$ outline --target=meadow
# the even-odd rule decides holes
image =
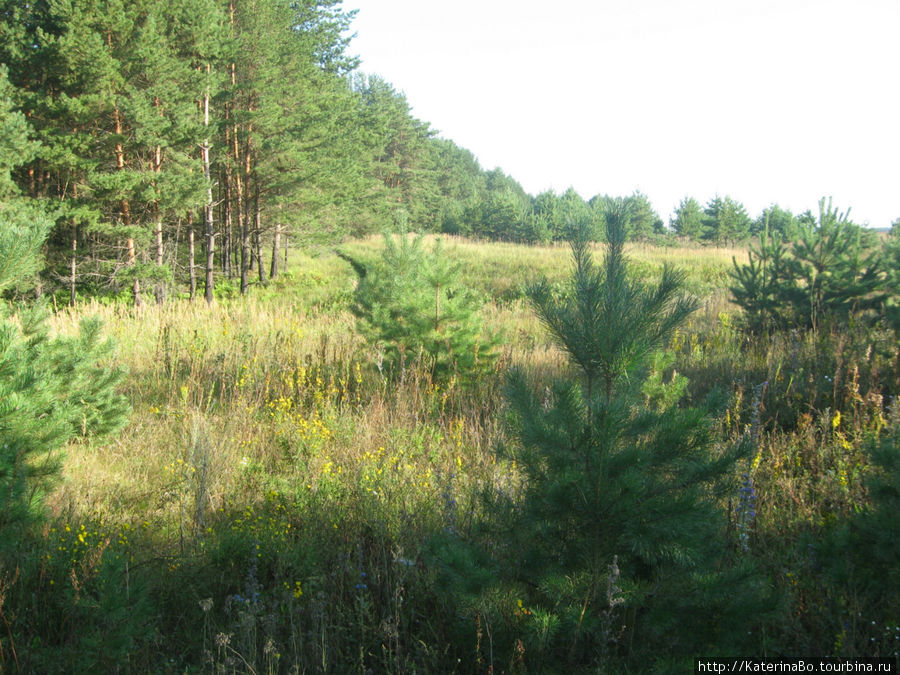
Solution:
[[[454,380],[434,382],[418,363],[409,363],[399,378],[387,376],[378,352],[358,334],[350,307],[356,277],[348,264],[327,248],[294,253],[287,274],[241,298],[224,285],[214,306],[177,299],[140,308],[94,301],[56,312],[52,329],[69,334],[83,315],[98,315],[116,345],[115,362],[128,372],[124,392],[134,408],[128,426],[111,441],[67,446],[62,477],[45,497],[47,515],[40,532],[22,539],[15,567],[0,569],[0,657],[8,672],[548,672],[528,595],[450,596],[442,585],[433,540],[444,531],[474,536],[493,515],[484,494],[522,495],[525,485],[519,465],[497,449],[512,444],[503,396],[506,372],[518,366],[536,383],[570,371],[566,359],[550,340],[524,297],[527,284],[540,275],[561,284],[572,266],[568,247],[531,247],[445,238],[445,249],[461,264],[464,282],[484,297],[484,325],[501,343],[493,371],[466,386]],[[728,270],[745,249],[631,246],[627,251],[634,274],[650,281],[667,262],[686,271],[686,289],[701,299],[701,307],[671,340],[672,370],[688,378],[685,405],[716,399],[712,421],[717,444],[751,442],[753,452],[734,469],[731,492],[719,496],[725,536],[732,538],[735,555],[753,559],[775,599],[770,612],[746,618],[756,655],[896,656],[900,637],[897,588],[852,556],[853,519],[879,512],[871,481],[890,472],[872,461],[874,451],[900,435],[900,409],[892,398],[900,386],[900,353],[892,330],[864,326],[752,339],[741,333],[739,310],[729,302]],[[605,667],[608,672],[650,669],[665,649],[618,644]],[[347,242],[341,249],[361,259],[378,256],[379,238]]]

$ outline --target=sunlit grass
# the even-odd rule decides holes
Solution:
[[[349,306],[355,278],[351,267],[328,248],[311,255],[294,252],[287,276],[242,298],[221,292],[216,303],[177,301],[139,308],[91,302],[58,312],[52,319],[53,329],[70,334],[83,316],[98,315],[117,346],[116,361],[129,372],[125,388],[135,410],[128,426],[111,442],[74,444],[67,449],[63,478],[47,501],[50,513],[38,573],[47,617],[72,606],[72,594],[93,588],[127,561],[124,580],[137,568],[170,611],[157,627],[183,639],[181,662],[239,671],[241,658],[261,669],[275,663],[269,639],[282,660],[271,670],[352,668],[377,657],[384,671],[407,672],[429,663],[435,672],[447,671],[447,626],[433,594],[431,573],[422,562],[428,536],[447,527],[465,531],[486,516],[481,495],[492,490],[516,495],[523,477],[496,449],[513,441],[505,428],[502,389],[507,367],[522,367],[537,384],[566,372],[566,358],[551,344],[524,297],[528,283],[541,275],[562,284],[572,266],[567,246],[528,247],[449,238],[444,245],[461,264],[465,281],[484,294],[484,326],[503,337],[496,369],[471,386],[431,381],[421,364],[411,363],[399,380],[388,380],[377,366],[377,353],[358,336]],[[879,377],[889,369],[890,337],[863,335],[838,358],[828,352],[828,341],[782,342],[750,349],[735,325],[736,312],[725,289],[733,255],[742,260],[743,249],[635,246],[627,248],[637,274],[650,279],[669,263],[685,271],[690,291],[701,296],[702,308],[673,338],[677,370],[690,378],[690,402],[710,404],[722,444],[744,437],[759,418],[762,425],[752,462],[743,468],[755,483],[760,509],[748,537],[752,552],[771,563],[775,580],[793,593],[789,548],[795,537],[862,507],[867,466],[862,446],[882,426]],[[365,262],[379,254],[380,237],[345,243],[343,250]],[[785,621],[801,634],[802,608]],[[731,508],[734,495],[722,495],[723,510]],[[55,639],[67,645],[61,628]]]

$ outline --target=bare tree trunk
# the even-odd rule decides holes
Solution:
[[[261,211],[258,185],[257,185],[254,199],[255,205],[255,238],[256,256],[258,267],[258,277],[261,285],[265,285],[267,281],[265,274],[265,267],[262,260],[262,247],[261,242],[262,238],[261,223]]]
[[[72,254],[70,266],[70,270],[71,274],[70,279],[70,306],[74,306],[76,301],[76,266],[77,244],[77,225],[73,225],[72,240]]]
[[[189,255],[188,266],[189,270],[190,292],[190,300],[195,300],[197,284],[196,280],[195,263],[195,236],[193,222],[193,212],[188,212],[188,233]]]
[[[127,260],[127,265],[131,267],[136,266],[136,247],[134,237],[128,237],[126,242]],[[121,171],[125,168],[124,149],[122,144],[119,140],[115,146],[115,150],[117,170]],[[122,223],[127,227],[131,225],[131,218],[130,205],[127,199],[121,201],[121,212]],[[142,304],[139,281],[136,276],[133,281],[132,288],[134,303],[136,307],[140,307]],[[117,137],[121,137],[123,130],[120,114],[116,103],[114,110],[114,126]]]
[[[74,306],[76,301],[76,263],[78,236],[78,225],[73,218],[72,229],[72,257],[70,265],[70,306]],[[73,186],[73,199],[77,199],[77,186]]]
[[[251,170],[250,141],[248,136],[243,160],[244,166],[244,178],[242,182],[243,190],[239,190],[239,202],[243,201],[241,224],[241,281],[240,285],[241,295],[246,294],[249,286],[249,277],[252,261],[250,213],[251,203],[249,192]],[[245,192],[242,200],[240,196],[241,191]]]
[[[155,228],[156,257],[155,261],[158,267],[163,265],[163,253],[164,249],[163,244],[163,238],[162,221],[161,219],[157,221]]]
[[[249,221],[248,214],[244,212],[240,219],[241,243],[240,266],[240,291],[242,295],[247,293],[249,285],[249,274],[251,266],[251,249]]]
[[[208,305],[214,301],[215,242],[212,184],[210,172],[210,144],[208,135],[204,140],[202,148],[202,158],[206,183],[206,203],[204,207],[204,220],[206,247],[205,285],[205,299]],[[209,84],[207,81],[207,87],[203,101],[204,126],[208,133],[209,123],[209,101],[210,97]],[[209,78],[211,66],[206,64],[207,79]]]
[[[153,208],[156,222],[155,227],[155,242],[156,246],[155,257],[155,263],[158,267],[162,267],[164,259],[162,216],[160,212],[158,201],[154,201]],[[157,180],[161,172],[162,156],[162,150],[160,145],[155,146],[154,161],[154,182]],[[161,282],[157,282],[156,287],[156,299],[158,304],[162,304],[165,298],[165,288]],[[158,98],[155,102],[156,107],[159,108]]]
[[[127,266],[131,267],[135,267],[137,263],[135,242],[134,238],[128,238],[126,241],[126,249],[127,253],[126,262]],[[135,277],[133,281],[132,288],[134,303],[136,307],[141,307],[143,303],[140,290],[140,281]]]
[[[281,223],[276,223],[274,230],[273,237],[272,254],[270,272],[270,278],[274,279],[279,275],[279,251],[281,239]]]
[[[225,168],[223,175],[223,198],[222,203],[224,227],[223,237],[222,268],[223,274],[228,278],[233,277],[232,255],[233,243],[232,239],[231,178],[229,169]],[[228,134],[226,126],[226,136]],[[226,139],[226,148],[227,144],[228,139]]]

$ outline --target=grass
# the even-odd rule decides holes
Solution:
[[[24,541],[17,566],[0,569],[0,616],[12,619],[0,641],[0,657],[27,670],[93,670],[221,672],[432,672],[513,670],[527,661],[516,644],[490,645],[491,620],[522,626],[531,619],[518,598],[495,598],[496,613],[468,606],[473,624],[438,591],[426,544],[447,527],[466,534],[488,516],[480,497],[486,490],[514,495],[522,488],[518,468],[495,451],[510,440],[503,424],[502,381],[506,367],[520,366],[539,382],[567,368],[523,300],[525,287],[538,274],[561,282],[569,270],[568,248],[492,244],[449,238],[447,248],[461,263],[465,280],[485,294],[485,324],[505,337],[497,369],[472,387],[432,382],[412,363],[398,385],[379,373],[376,354],[357,336],[348,306],[355,278],[349,266],[330,251],[294,255],[289,274],[241,299],[225,291],[214,306],[180,301],[140,309],[92,303],[61,311],[52,319],[55,330],[70,333],[83,315],[99,315],[117,346],[116,360],[129,371],[126,392],[135,409],[129,426],[112,442],[67,447],[63,479],[47,497],[48,515],[44,530]],[[860,620],[836,642],[852,604],[850,595],[815,596],[825,577],[804,558],[807,539],[866,507],[867,441],[887,426],[885,397],[898,389],[888,373],[897,353],[893,337],[865,332],[835,348],[834,335],[746,347],[724,288],[732,259],[741,249],[634,247],[628,250],[638,274],[650,278],[667,262],[685,269],[689,290],[704,297],[704,308],[673,340],[677,370],[690,378],[692,401],[719,395],[720,442],[728,442],[754,429],[757,452],[747,470],[760,504],[749,531],[750,549],[783,594],[785,607],[759,652],[859,655],[869,637],[880,639],[894,617],[881,613],[874,629]],[[377,254],[380,241],[372,238],[345,244],[343,249],[362,260]]]
[[[469,285],[484,292],[493,302],[504,303],[524,298],[527,285],[538,278],[546,278],[554,282],[563,282],[572,267],[569,245],[531,246],[497,242],[478,242],[455,236],[440,236],[447,248],[464,268],[464,275]],[[685,271],[687,291],[702,296],[723,292],[727,284],[729,271],[732,267],[732,257],[743,263],[748,251],[744,248],[716,248],[693,246],[656,247],[644,244],[631,244],[625,248],[634,273],[640,278],[651,278],[659,275],[665,263]],[[364,261],[375,257],[383,245],[381,236],[372,236],[365,239],[345,244],[341,248]],[[426,244],[432,244],[437,237],[429,234],[426,238]],[[604,245],[595,245],[595,254],[600,255]]]

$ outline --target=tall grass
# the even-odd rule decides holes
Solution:
[[[467,283],[484,293],[486,326],[503,335],[503,353],[494,371],[472,386],[431,381],[420,364],[410,363],[400,380],[388,380],[379,368],[378,354],[359,338],[347,308],[354,281],[352,269],[330,251],[295,256],[288,276],[243,298],[222,295],[214,306],[183,301],[141,308],[89,303],[56,314],[54,329],[69,333],[84,314],[99,315],[118,345],[116,359],[128,369],[127,393],[135,409],[130,425],[108,445],[76,444],[66,449],[64,479],[47,499],[46,527],[23,542],[15,565],[0,569],[0,614],[9,623],[0,643],[2,661],[31,671],[434,672],[513,670],[528,663],[528,643],[492,645],[486,610],[467,614],[440,592],[426,542],[446,527],[465,533],[489,516],[481,496],[494,490],[516,495],[522,486],[518,467],[501,459],[495,448],[509,442],[503,422],[502,377],[508,365],[520,366],[539,382],[567,367],[523,301],[525,287],[536,274],[562,281],[570,267],[568,249],[479,243],[451,237],[446,249],[460,260]],[[870,637],[882,638],[888,616],[866,617],[879,622],[876,631],[857,621],[849,634],[839,588],[827,602],[816,596],[828,575],[809,561],[807,538],[866,506],[867,442],[889,425],[886,398],[897,391],[896,342],[887,334],[787,336],[772,344],[748,344],[736,329],[724,285],[734,250],[633,247],[629,252],[640,274],[656,275],[666,261],[682,268],[707,305],[673,341],[677,370],[690,378],[691,401],[716,401],[722,443],[753,432],[758,450],[745,470],[758,503],[753,519],[743,519],[748,553],[763,562],[786,599],[779,625],[760,628],[760,653],[856,653]],[[531,620],[514,597],[493,601],[513,624]],[[378,239],[344,245],[359,259],[377,255]],[[737,509],[738,492],[723,496],[723,509]]]

